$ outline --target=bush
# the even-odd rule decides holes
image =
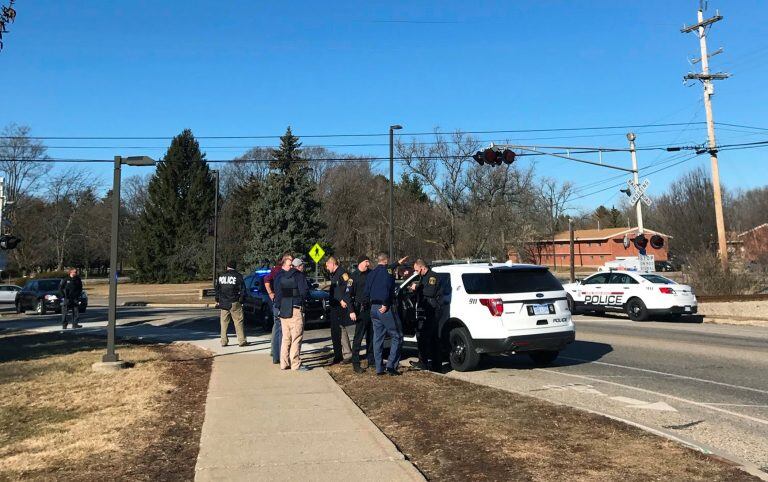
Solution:
[[[749,294],[759,291],[758,280],[747,272],[732,269],[728,271],[723,270],[718,257],[713,253],[705,251],[688,256],[687,273],[686,280],[694,289],[698,295],[728,295]]]
[[[23,286],[28,281],[32,279],[55,278],[62,278],[67,275],[68,275],[68,271],[47,271],[49,272],[33,273],[27,277],[22,277],[16,278],[11,280],[11,284],[19,286]]]

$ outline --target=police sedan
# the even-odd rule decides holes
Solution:
[[[656,273],[626,271],[598,272],[581,281],[564,285],[571,312],[626,312],[632,321],[643,321],[653,316],[664,316],[676,318],[697,313],[697,300],[691,286],[683,285]]]

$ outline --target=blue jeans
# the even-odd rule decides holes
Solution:
[[[274,322],[272,328],[271,351],[272,358],[274,363],[280,363],[280,355],[282,339],[282,334],[281,323],[279,315],[279,311],[280,311],[278,306],[273,306],[272,309]]]
[[[384,373],[383,355],[385,336],[391,337],[391,343],[386,368],[389,370],[396,370],[399,364],[401,353],[400,353],[403,337],[400,322],[396,314],[393,312],[392,307],[384,313],[379,312],[381,305],[372,305],[371,310],[371,316],[374,334],[374,355],[377,373]]]

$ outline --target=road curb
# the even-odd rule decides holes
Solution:
[[[170,303],[160,303],[142,302],[125,302],[121,305],[124,307],[139,307],[162,308],[215,308],[216,304],[214,303],[182,303],[178,304]]]
[[[704,454],[716,457],[732,464],[739,469],[764,481],[768,481],[768,473],[764,472],[756,465],[738,458],[733,455],[728,453],[701,443],[690,440],[675,434],[651,427],[616,416],[595,410],[554,401],[527,392],[491,387],[499,390],[506,391],[520,395],[533,398],[558,406],[563,406],[611,419],[638,428],[642,430],[680,444]],[[485,387],[491,386],[471,381],[460,378],[449,377],[448,374],[430,372],[436,375]]]

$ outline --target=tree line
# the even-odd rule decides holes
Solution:
[[[396,147],[400,176],[394,183],[396,253],[416,255],[429,259],[505,259],[509,249],[516,249],[526,261],[538,261],[530,246],[568,228],[569,218],[577,229],[634,225],[634,209],[625,204],[578,212],[571,207],[577,191],[572,183],[536,175],[536,165],[515,163],[493,167],[476,164],[471,157],[480,147],[479,139],[458,131],[448,134],[436,131],[428,143],[418,139],[401,140]],[[388,181],[371,158],[342,154],[320,147],[305,147],[288,127],[277,148],[255,148],[220,166],[219,243],[218,266],[233,258],[247,269],[270,264],[285,250],[305,254],[315,242],[344,259],[380,250],[388,245]],[[77,266],[96,274],[106,274],[109,263],[111,192],[84,168],[54,169],[43,143],[29,136],[29,127],[11,124],[4,129],[0,147],[0,170],[6,178],[6,229],[25,239],[10,255],[7,270],[19,274]],[[212,269],[214,198],[216,193],[214,173],[191,130],[185,130],[174,137],[154,173],[122,180],[120,268],[142,281],[175,282],[209,277]],[[682,256],[694,250],[714,248],[714,214],[709,177],[699,168],[677,179],[645,212],[645,226],[673,236],[672,251]],[[730,229],[745,230],[765,221],[768,204],[768,188],[726,192],[726,218]]]

